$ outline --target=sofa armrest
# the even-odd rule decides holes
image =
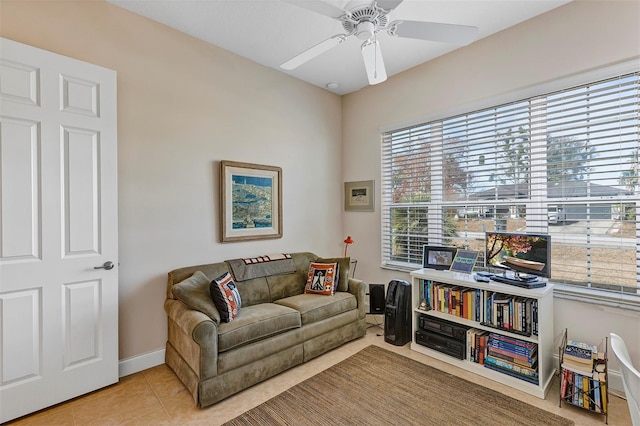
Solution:
[[[365,309],[365,299],[367,283],[361,280],[349,278],[348,283],[348,292],[352,294],[356,297],[359,313],[359,318],[365,318],[366,314]]]
[[[191,309],[179,300],[165,299],[165,310],[169,319],[169,341],[201,379],[217,375],[218,329],[216,322],[202,312]]]

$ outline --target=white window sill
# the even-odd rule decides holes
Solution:
[[[567,285],[560,283],[554,283],[554,297],[570,300],[610,307],[640,312],[640,295],[614,293],[590,288],[581,288]]]

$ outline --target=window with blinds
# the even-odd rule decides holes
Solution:
[[[640,262],[640,227],[637,220],[640,213],[639,151],[640,143],[640,73],[633,73],[470,113],[384,133],[382,139],[382,235],[383,261],[386,267],[414,268],[422,266],[422,246],[427,245],[455,246],[484,253],[484,231],[490,231],[547,234],[551,235],[551,280],[577,286],[632,293],[639,292]]]

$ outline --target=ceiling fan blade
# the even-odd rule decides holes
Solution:
[[[385,68],[379,43],[377,40],[367,40],[362,46],[362,55],[369,82],[372,85],[380,83],[387,79],[386,69]]]
[[[397,7],[404,0],[377,0],[376,2],[377,6],[383,9],[388,12],[389,12]]]
[[[328,16],[335,19],[338,19],[345,14],[345,11],[331,4],[321,0],[281,0],[283,1],[299,7],[307,9],[323,15]]]
[[[426,22],[420,21],[394,21],[389,25],[390,29],[390,34],[401,37],[432,41],[448,43],[460,45],[466,45],[474,41],[478,33],[478,28],[473,26]]]
[[[292,70],[327,51],[346,40],[346,35],[336,35],[308,49],[297,55],[280,65],[280,68],[287,70]]]

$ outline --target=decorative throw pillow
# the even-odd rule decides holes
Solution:
[[[348,283],[350,268],[350,257],[338,257],[334,258],[319,258],[315,261],[321,263],[339,263],[339,270],[336,279],[336,291],[344,292],[348,291]]]
[[[220,314],[221,320],[224,322],[230,322],[239,314],[242,302],[240,295],[236,286],[230,274],[227,271],[226,273],[210,282],[210,290],[211,297]]]
[[[332,295],[335,293],[337,278],[339,271],[339,263],[320,263],[312,262],[309,267],[307,282],[305,288],[305,293],[312,294]]]
[[[220,315],[211,297],[210,288],[210,280],[202,271],[196,271],[192,276],[179,283],[172,286],[171,290],[174,297],[181,301],[190,308],[201,312],[207,315],[216,322],[220,322]]]

